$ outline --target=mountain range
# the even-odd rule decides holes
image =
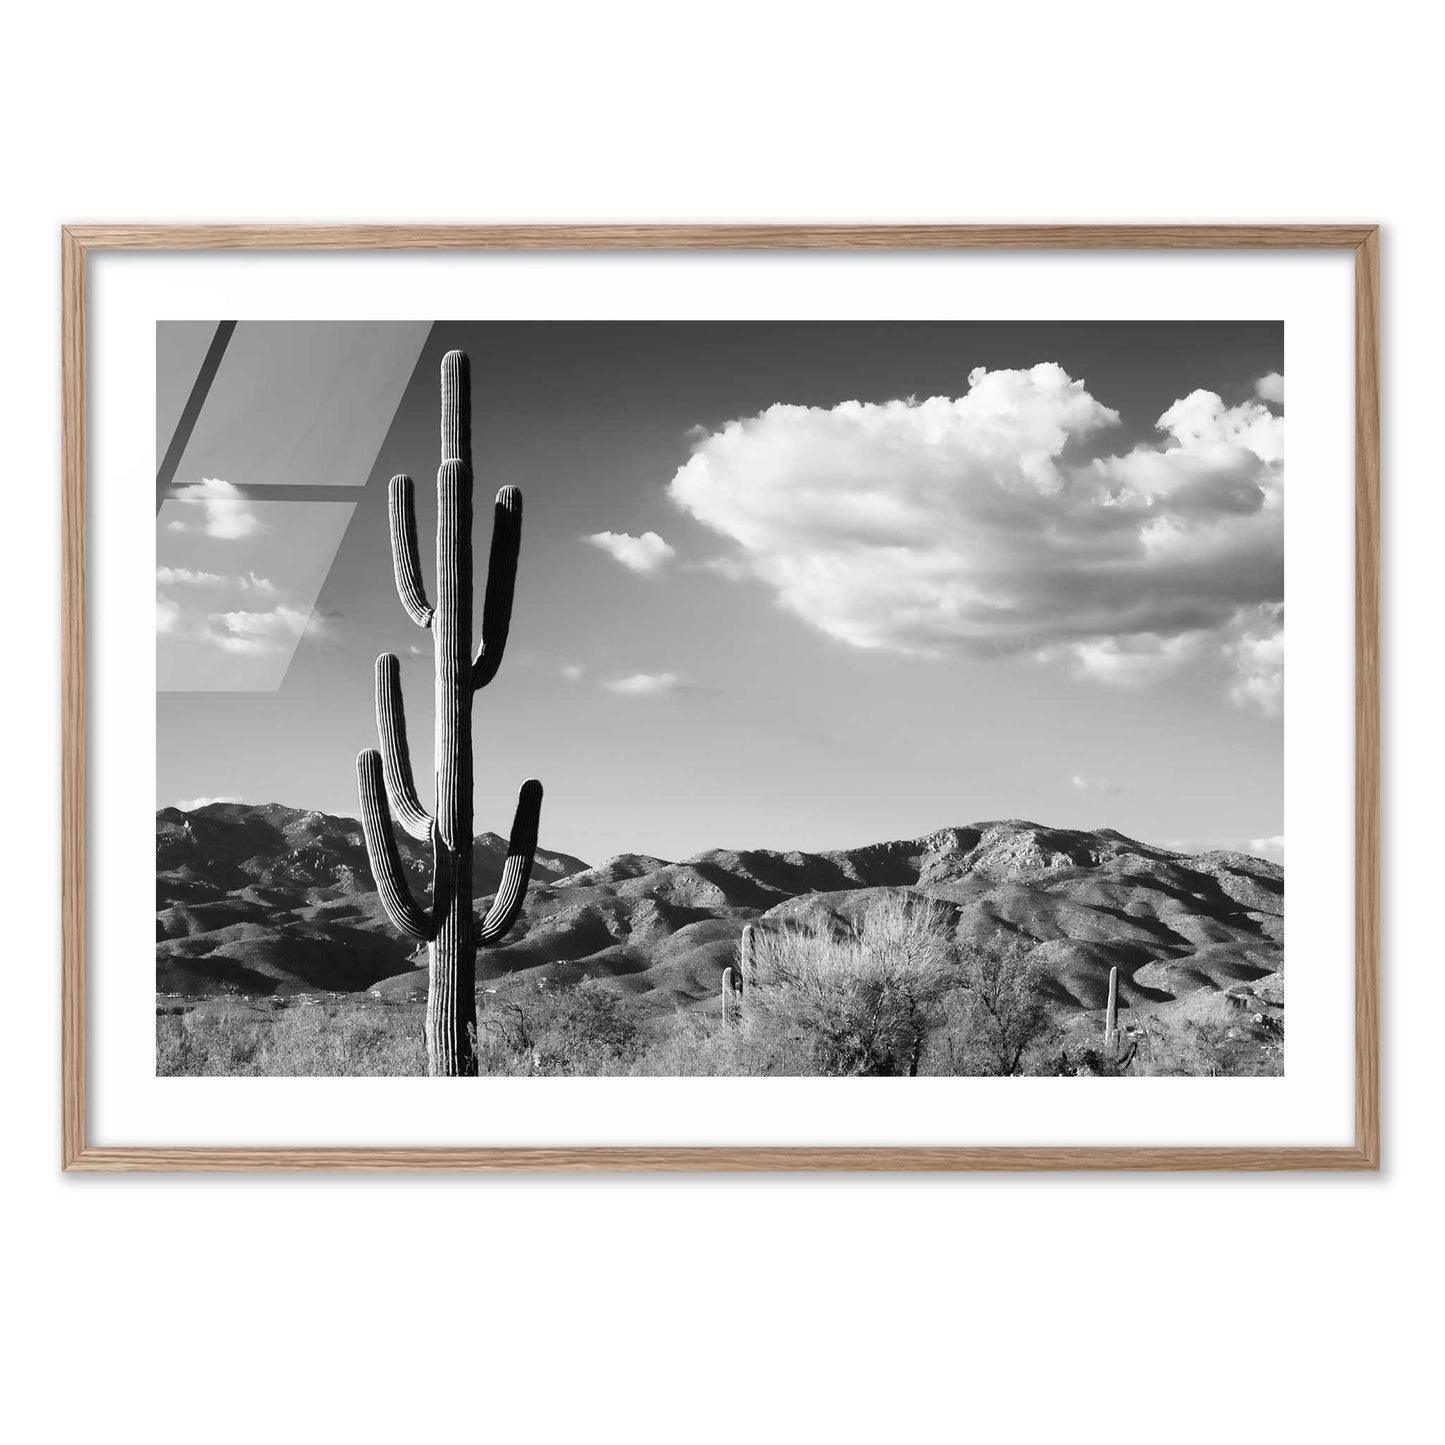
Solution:
[[[907,889],[945,903],[958,939],[986,949],[1023,945],[1044,969],[1057,1005],[1084,1009],[1103,1006],[1110,967],[1119,966],[1123,1001],[1163,1001],[1201,989],[1282,993],[1284,875],[1280,865],[1237,852],[1183,853],[1144,844],[1113,830],[1079,831],[1009,819],[944,829],[920,838],[818,853],[712,849],[680,862],[626,853],[595,867],[567,854],[538,849],[525,911],[505,945],[478,956],[482,981],[526,969],[605,977],[617,988],[665,1009],[713,1002],[744,924],[778,925],[812,918],[843,927],[881,890]],[[157,812],[157,990],[163,994],[199,997],[220,993],[370,992],[381,997],[409,996],[425,990],[424,958],[386,919],[369,870],[359,821],[275,804],[214,803],[186,812],[171,807]],[[479,913],[500,879],[506,840],[487,832],[476,839],[474,885]],[[403,836],[397,840],[419,900],[429,893],[428,847]]]

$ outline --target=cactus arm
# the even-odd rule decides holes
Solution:
[[[377,750],[365,750],[357,756],[357,770],[363,827],[369,862],[386,911],[393,924],[406,935],[427,942],[435,935],[432,920],[412,899],[393,833],[385,792],[382,760]]]
[[[477,941],[480,946],[490,946],[505,936],[521,913],[536,849],[543,788],[539,781],[532,779],[522,784],[501,881],[491,908],[481,926]]]
[[[472,691],[480,690],[493,680],[500,666],[510,626],[521,531],[522,501],[518,488],[505,486],[497,493],[480,639],[471,675]],[[470,476],[472,461],[471,405],[469,360],[464,352],[451,351],[442,360],[441,462],[461,462]]]
[[[522,495],[516,487],[507,486],[496,494],[493,529],[483,612],[480,644],[472,669],[472,684],[474,691],[483,688],[493,680],[500,666],[510,626],[520,543],[522,515]]]
[[[421,627],[431,627],[435,611],[426,599],[420,565],[412,480],[406,474],[392,477],[388,491],[388,506],[391,547],[398,595],[409,615]]]
[[[408,834],[420,840],[431,838],[432,819],[420,803],[413,777],[408,747],[398,659],[392,654],[382,654],[376,661],[376,709],[386,792],[394,816]]]

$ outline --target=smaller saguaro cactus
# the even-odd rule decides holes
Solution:
[[[724,1025],[733,1026],[738,1022],[740,1002],[743,990],[742,978],[731,965],[724,969],[722,977],[722,1008]]]
[[[756,957],[754,949],[755,937],[754,925],[749,924],[743,928],[738,947],[740,979],[740,987],[755,982]]]
[[[1106,1045],[1117,1045],[1118,1035],[1117,1009],[1118,1005],[1118,982],[1119,970],[1117,965],[1110,968],[1104,1038]]]

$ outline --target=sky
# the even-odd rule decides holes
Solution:
[[[1121,832],[1163,846],[1283,853],[1283,326],[1277,322],[440,322],[240,322],[157,504],[158,806],[222,797],[356,814],[354,756],[375,743],[371,665],[380,651],[399,655],[416,777],[431,777],[432,637],[410,622],[395,594],[386,525],[386,483],[398,471],[416,478],[423,569],[431,587],[440,356],[458,346],[472,358],[479,597],[493,491],[520,486],[526,513],[512,632],[500,676],[475,698],[476,827],[505,832],[523,778],[544,781],[542,844],[596,862],[625,851],[681,859],[708,848],[843,848],[1001,817]],[[216,327],[163,321],[157,331],[157,457],[168,451]]]

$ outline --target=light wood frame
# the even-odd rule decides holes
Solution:
[[[1380,1163],[1379,1060],[1379,227],[1372,225],[1162,225],[1158,226],[862,225],[353,226],[67,225],[61,231],[62,265],[62,1167],[76,1171],[481,1169],[611,1171],[1240,1170],[1374,1170]],[[1333,249],[1355,252],[1355,954],[1354,1143],[1343,1147],[726,1147],[375,1148],[105,1147],[86,1141],[86,602],[86,258],[92,250],[696,249]]]

